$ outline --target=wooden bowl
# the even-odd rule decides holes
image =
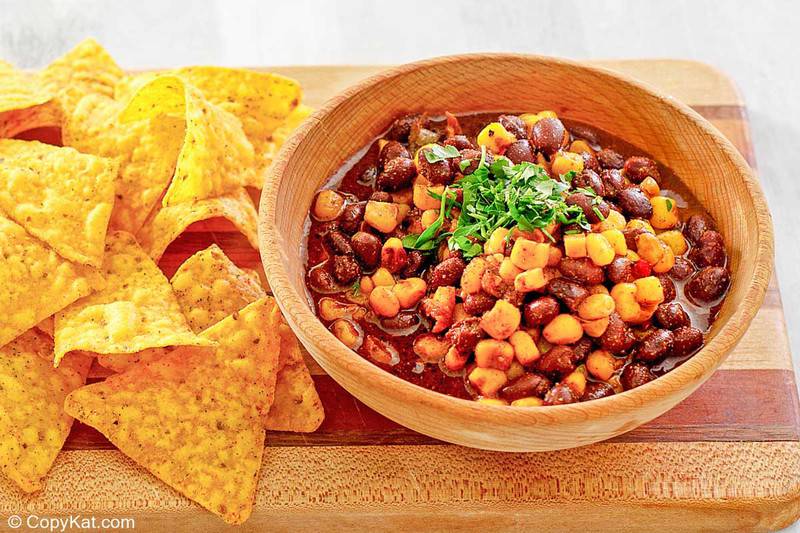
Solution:
[[[261,198],[260,219],[261,256],[272,290],[291,327],[322,368],[355,397],[394,421],[426,435],[465,446],[504,451],[542,451],[581,446],[617,436],[651,420],[676,405],[706,381],[740,339],[763,300],[773,266],[772,220],[756,177],[740,154],[717,130],[688,107],[636,81],[607,70],[553,58],[518,55],[479,54],[438,58],[388,70],[344,91],[311,117],[286,144],[271,170]],[[569,405],[525,408],[487,405],[446,396],[409,383],[387,373],[347,348],[317,319],[309,303],[304,284],[304,224],[316,191],[324,185],[344,161],[383,132],[396,116],[409,112],[536,111],[553,108],[560,116],[593,125],[642,148],[675,172],[717,222],[731,260],[732,286],[703,349],[680,367],[644,386],[603,399]]]

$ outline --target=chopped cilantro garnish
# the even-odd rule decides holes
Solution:
[[[451,210],[454,206],[460,205],[455,199],[455,193],[451,191],[446,187],[441,195],[428,191],[431,196],[441,200],[439,216],[434,222],[419,235],[410,234],[403,238],[402,242],[405,248],[424,251],[432,250],[444,239],[450,236],[450,233],[441,234],[437,235],[444,223],[445,218],[448,217]]]
[[[430,163],[435,163],[460,156],[458,149],[453,146],[447,145],[445,146],[437,144],[433,144],[428,151],[427,149],[424,153],[426,160]]]
[[[671,199],[667,198],[666,201],[667,210],[670,212],[672,211],[674,204],[674,203]]]
[[[447,242],[451,249],[460,250],[466,258],[480,254],[482,250],[480,243],[486,241],[495,229],[502,227],[509,228],[517,226],[523,231],[542,230],[552,223],[575,224],[584,229],[592,228],[580,206],[565,204],[564,193],[570,188],[568,183],[551,179],[541,166],[526,162],[514,165],[506,158],[497,158],[490,166],[485,164],[485,152],[477,169],[450,187],[463,189],[462,209],[457,227]],[[589,189],[581,190],[594,198],[596,194]]]

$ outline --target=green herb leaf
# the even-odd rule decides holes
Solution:
[[[471,159],[463,159],[459,164],[459,168],[462,173],[469,167],[472,161]]]
[[[492,165],[487,165],[485,151],[483,151],[481,163],[472,174],[467,175],[449,188],[461,188],[463,193],[462,208],[457,228],[447,242],[451,249],[461,250],[466,259],[482,253],[481,243],[486,241],[495,229],[502,227],[509,228],[516,226],[525,231],[540,229],[553,241],[552,237],[544,228],[555,222],[563,224],[574,224],[584,229],[592,228],[579,205],[570,206],[565,203],[564,197],[570,186],[567,182],[552,180],[541,166],[526,162],[514,165],[506,158],[496,158]],[[595,199],[596,193],[586,188],[585,193]]]
[[[670,212],[672,211],[674,204],[674,203],[671,199],[667,198],[666,201],[667,210]]]
[[[357,295],[361,292],[360,279],[354,282],[350,289],[352,295],[356,296]]]
[[[426,160],[430,163],[435,163],[449,159],[459,157],[460,153],[456,147],[449,145],[444,146],[439,144],[430,145],[430,150],[426,150],[424,153]]]

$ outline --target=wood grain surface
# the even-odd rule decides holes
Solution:
[[[646,530],[765,531],[787,526],[800,516],[800,413],[779,290],[773,281],[752,326],[718,372],[685,402],[651,422],[610,442],[565,451],[530,454],[495,453],[446,445],[401,428],[353,399],[311,362],[311,366],[328,416],[319,432],[309,435],[270,433],[253,517],[238,531],[354,530],[368,527],[374,531],[491,529],[496,530]],[[77,423],[42,492],[28,497],[0,479],[0,516],[24,513],[136,517],[138,530],[227,530],[218,519],[171,490],[113,448],[92,429]],[[696,63],[679,61],[615,61],[602,64],[645,80],[695,108],[723,132],[754,166],[744,107],[730,82],[714,70]],[[169,274],[195,250],[216,241],[240,266],[259,267],[258,254],[224,221],[216,220],[194,225],[170,247],[160,266]],[[308,104],[318,105],[334,92],[379,69],[371,67],[288,67],[275,69],[298,78],[306,89]],[[106,374],[97,368],[93,380]]]

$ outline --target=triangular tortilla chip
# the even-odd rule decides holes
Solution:
[[[303,358],[299,342],[289,326],[280,315],[280,311],[276,309],[278,315],[281,344],[279,366],[275,392],[275,400],[270,410],[263,419],[266,430],[300,432],[315,432],[324,420],[324,410],[313,380]]]
[[[103,278],[97,270],[65,260],[43,243],[29,235],[22,227],[0,214],[0,301],[0,346],[4,345],[36,324],[84,296],[104,286]]]
[[[119,117],[122,124],[138,121],[145,121],[164,115],[183,117],[185,121],[185,131],[173,178],[162,201],[163,207],[221,196],[254,181],[255,163],[253,147],[242,129],[241,122],[233,115],[206,100],[198,89],[176,76],[159,76],[143,86],[136,92]]]
[[[62,132],[64,145],[74,147],[82,152],[118,159],[119,169],[116,185],[116,200],[110,224],[111,228],[127,231],[134,234],[139,230],[169,184],[175,169],[175,165],[183,142],[185,122],[183,118],[165,115],[159,116],[147,121],[138,121],[123,125],[118,122],[118,116],[122,109],[122,104],[102,95],[89,95],[81,101],[73,113],[68,116]]]
[[[101,266],[106,233],[114,200],[114,184],[117,168],[115,161],[81,153],[71,148],[62,148],[37,142],[5,139],[0,141],[0,210],[66,259],[96,267]]]
[[[201,332],[231,314],[245,307],[250,303],[266,296],[266,292],[257,281],[236,266],[216,244],[196,253],[185,261],[174,274],[170,281],[181,308],[192,330],[196,332]]]
[[[265,291],[252,277],[237,267],[216,244],[207,249],[197,253],[185,261],[172,277],[171,282],[177,298],[193,330],[199,332],[216,323],[223,317],[235,312],[264,295]],[[267,430],[314,432],[324,419],[324,411],[312,378],[304,362],[298,341],[276,307],[274,311],[276,323],[280,324],[281,345],[275,401],[264,421]]]
[[[89,38],[84,40],[62,57],[54,61],[39,73],[39,78],[46,89],[57,96],[62,106],[67,113],[71,112],[83,97],[89,94],[94,94],[112,97],[115,85],[125,76],[123,72],[106,50],[93,39]]]
[[[50,469],[70,430],[73,419],[63,409],[64,400],[69,393],[84,385],[92,358],[81,354],[70,354],[58,369],[52,367],[53,345],[52,340],[36,330],[30,330],[0,349],[0,470],[26,492],[33,492],[42,488],[42,480]]]
[[[146,349],[170,346],[187,346],[208,345],[208,340],[197,337],[190,329],[167,280],[155,264],[150,260],[131,235],[123,232],[111,232],[108,237],[103,265],[107,285],[105,289],[81,299],[58,313],[55,320],[55,360],[56,366],[66,353],[77,350],[94,353],[114,354],[139,352]]]
[[[267,165],[271,164],[285,142],[298,126],[304,122],[315,110],[307,105],[301,104],[294,109],[287,118],[273,133],[270,141],[265,144],[263,155]]]
[[[246,189],[242,188],[222,197],[178,204],[168,207],[163,207],[154,213],[137,234],[139,240],[143,248],[154,261],[158,262],[169,244],[182,234],[187,227],[196,222],[218,217],[227,219],[246,237],[253,248],[258,250],[258,235],[257,231],[258,215]]]
[[[263,173],[270,161],[264,157],[268,143],[272,140],[277,129],[285,124],[302,99],[302,89],[297,81],[277,74],[242,69],[208,66],[197,66],[179,69],[175,72],[200,90],[209,101],[234,115],[240,119],[245,133],[255,149],[257,169],[252,175],[253,180],[245,185],[262,188]]]
[[[53,93],[44,88],[33,75],[18,70],[8,63],[0,61],[0,138],[8,138],[30,129],[51,126],[56,126],[60,124],[62,115],[60,106],[54,99]]]
[[[153,363],[136,365],[125,373],[112,376],[105,381],[82,388],[72,393],[65,402],[66,411],[83,422],[97,429],[123,452],[169,485],[232,524],[243,523],[251,513],[264,445],[265,432],[260,422],[260,413],[269,408],[273,398],[279,341],[272,311],[276,307],[273,299],[265,298],[232,315],[205,332],[203,336],[220,344],[212,351],[199,348],[180,348]]]
[[[124,372],[132,366],[138,363],[146,363],[155,361],[162,358],[165,355],[173,350],[172,346],[162,348],[153,348],[134,353],[110,354],[97,354],[97,362],[103,367],[118,373]]]

